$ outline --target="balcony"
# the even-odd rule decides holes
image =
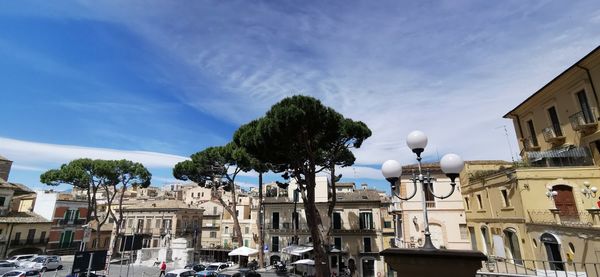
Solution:
[[[40,240],[41,239],[25,240],[11,240],[10,243],[11,247],[20,246],[37,246],[46,245],[48,242],[48,238],[47,238]]]
[[[85,224],[87,220],[83,219],[61,219],[57,221],[57,226],[80,226]]]
[[[532,137],[527,137],[521,139],[523,146],[523,150],[527,152],[530,151],[538,151],[541,149],[536,139]]]
[[[598,123],[598,119],[597,121],[598,116],[597,107],[592,107],[587,112],[582,111],[575,113],[569,117],[569,120],[573,129],[574,130],[586,134],[592,132],[596,130]]]
[[[560,125],[556,124],[552,124],[554,125],[547,127],[542,130],[543,136],[545,141],[553,145],[560,145],[564,143],[565,141],[565,137],[562,132]]]
[[[592,213],[588,211],[580,212],[569,212],[571,213],[562,212],[557,209],[548,209],[546,210],[528,210],[529,220],[530,223],[546,225],[559,225],[568,227],[589,228],[594,227],[594,219]]]

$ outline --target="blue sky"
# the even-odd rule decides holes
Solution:
[[[39,174],[77,157],[126,158],[142,162],[154,173],[154,186],[172,181],[171,166],[208,146],[225,144],[239,125],[260,116],[273,104],[287,96],[300,93],[315,96],[348,117],[366,122],[374,134],[356,153],[357,165],[343,170],[345,181],[366,182],[382,188],[386,185],[379,173],[379,165],[389,158],[409,164],[413,158],[403,139],[412,129],[421,129],[429,135],[428,159],[433,161],[445,153],[455,152],[467,159],[512,159],[502,126],[507,126],[514,157],[518,150],[511,122],[501,118],[504,114],[584,55],[600,44],[600,4],[596,1],[388,1],[51,1],[2,1],[0,5],[0,101],[1,107],[0,154],[15,162],[10,180],[41,188]],[[243,183],[256,183],[256,177],[251,172],[240,178]]]

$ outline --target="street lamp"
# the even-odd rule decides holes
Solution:
[[[596,197],[596,193],[598,190],[598,188],[594,186],[591,186],[590,182],[586,181],[583,182],[584,188],[581,189],[582,194],[587,198],[594,198]]]
[[[417,183],[421,183],[422,195],[422,206],[423,210],[425,242],[422,248],[427,249],[436,249],[431,240],[431,234],[429,230],[428,212],[426,202],[425,190],[428,190],[433,197],[440,199],[445,199],[453,194],[456,185],[455,180],[464,166],[464,162],[461,157],[455,154],[445,154],[440,161],[440,165],[442,170],[450,180],[451,190],[447,195],[439,196],[434,194],[432,189],[434,178],[433,179],[428,171],[425,177],[422,171],[421,155],[424,151],[428,140],[426,135],[420,131],[413,131],[408,136],[406,140],[408,146],[417,157],[418,167],[418,175],[413,172],[411,180],[413,183],[413,193],[407,197],[402,197],[395,192],[396,186],[402,174],[402,167],[400,163],[394,160],[387,160],[382,166],[382,173],[391,186],[392,195],[404,201],[412,199],[416,195],[417,189]]]

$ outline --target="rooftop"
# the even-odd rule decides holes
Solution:
[[[9,215],[4,216],[0,216],[0,223],[50,223],[52,222],[35,213],[31,212],[11,212],[7,214]]]
[[[0,179],[0,189],[6,189],[13,190],[14,192],[14,196],[16,196],[35,193],[34,192],[34,191],[30,189],[26,186],[22,184],[18,183],[7,182],[7,181],[1,178]]]
[[[11,161],[9,160],[3,156],[1,154],[0,156],[0,160]]]

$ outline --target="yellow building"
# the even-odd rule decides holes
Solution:
[[[600,185],[600,130],[597,125],[600,105],[597,93],[600,86],[600,46],[577,62],[504,116],[513,121],[520,144],[522,162],[511,164],[505,162],[487,161],[468,162],[461,176],[461,190],[465,206],[469,236],[473,247],[491,256],[495,256],[515,264],[514,269],[560,270],[583,272],[583,263],[588,264],[587,269],[597,266],[591,263],[600,263],[600,227],[597,189]],[[592,271],[587,274],[597,275]]]

